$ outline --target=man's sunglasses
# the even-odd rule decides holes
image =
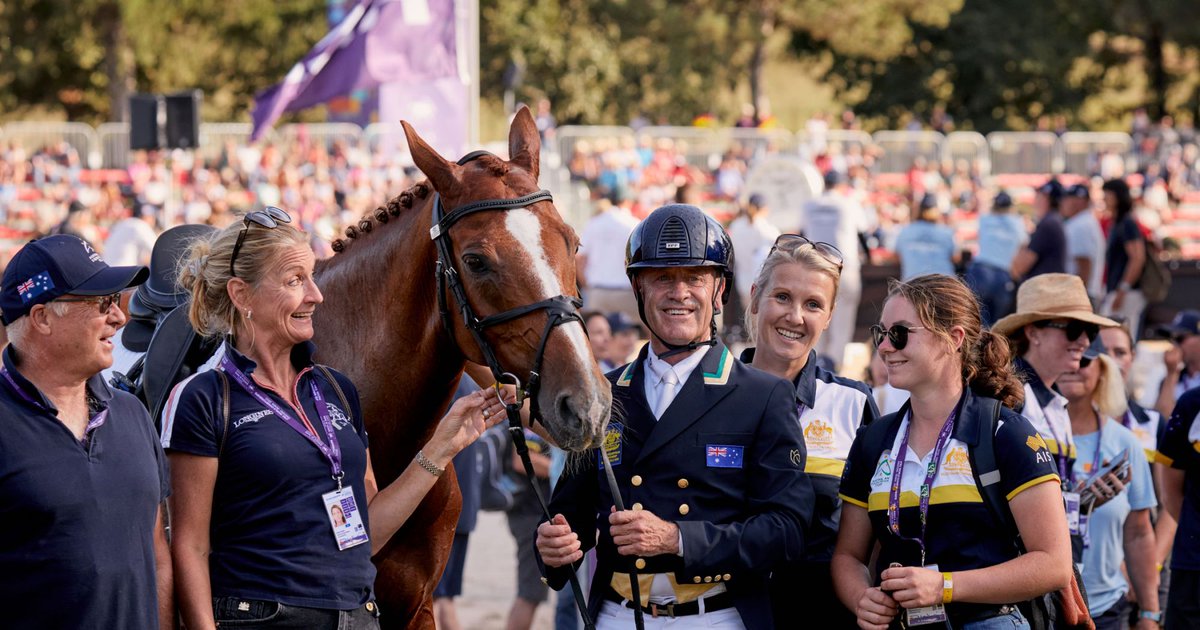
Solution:
[[[793,234],[781,234],[775,241],[768,255],[778,249],[783,249],[789,251],[794,251],[805,245],[811,246],[816,251],[830,262],[836,265],[840,273],[844,262],[844,257],[838,248],[826,242],[814,242],[801,235]]]
[[[73,303],[92,303],[98,305],[99,314],[107,314],[114,304],[119,304],[121,297],[121,293],[117,292],[109,295],[97,296],[66,296],[58,298],[54,301]]]
[[[926,327],[917,326],[913,327],[897,324],[885,329],[881,325],[877,324],[871,326],[869,329],[876,347],[881,346],[885,336],[896,350],[901,350],[905,348],[909,339],[909,335],[912,331],[925,330]]]
[[[239,235],[232,251],[230,263],[230,277],[236,277],[234,264],[243,244],[248,230],[252,223],[270,229],[274,229],[281,223],[291,223],[292,219],[287,213],[278,207],[267,206],[261,211],[248,212],[243,219],[244,226]]]
[[[1053,328],[1063,330],[1069,342],[1075,342],[1080,336],[1086,334],[1089,341],[1096,338],[1100,329],[1099,325],[1084,322],[1079,320],[1071,320],[1067,322],[1056,322],[1048,320],[1034,322],[1034,326],[1040,328]]]

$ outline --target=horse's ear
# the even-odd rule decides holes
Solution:
[[[414,162],[419,169],[427,176],[435,189],[439,191],[448,191],[453,190],[458,180],[457,171],[457,165],[446,160],[420,137],[409,123],[401,121]]]
[[[536,124],[528,107],[522,106],[516,114],[510,127],[509,144],[510,162],[522,168],[531,174],[536,181],[539,175],[541,142],[540,137]]]

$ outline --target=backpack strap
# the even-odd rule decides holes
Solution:
[[[1001,486],[1001,476],[995,453],[995,434],[998,429],[1001,406],[1000,401],[989,398],[980,398],[986,420],[979,423],[976,447],[968,450],[976,484],[985,505],[994,518],[1008,528],[1020,553],[1025,552],[1015,520]]]
[[[338,381],[328,367],[322,364],[315,364],[315,366],[333,386],[338,397],[346,414],[348,419],[353,420],[353,411],[349,404],[346,396]]]
[[[218,375],[222,384],[223,429],[218,444],[218,460],[223,452],[230,423],[230,386],[228,377],[223,369],[216,369],[215,371]]]

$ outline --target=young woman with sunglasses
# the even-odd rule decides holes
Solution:
[[[1117,420],[1126,413],[1126,397],[1123,379],[1117,362],[1107,355],[1103,344],[1095,340],[1085,353],[1078,370],[1065,373],[1058,380],[1058,387],[1069,402],[1068,409],[1079,455],[1075,463],[1076,490],[1097,499],[1083,506],[1081,527],[1085,542],[1082,567],[1082,575],[1088,596],[1089,609],[1098,630],[1118,630],[1128,627],[1130,604],[1127,597],[1132,589],[1140,608],[1136,630],[1156,630],[1162,618],[1158,597],[1155,538],[1149,511],[1157,504],[1150,468],[1138,437]],[[1097,474],[1108,464],[1121,458],[1127,459],[1128,465],[1103,475]],[[1089,489],[1082,487],[1093,479]]]
[[[751,338],[758,346],[743,352],[742,361],[794,383],[795,401],[808,452],[805,469],[813,483],[816,499],[814,519],[806,538],[805,560],[773,571],[770,586],[774,617],[779,628],[792,622],[798,609],[815,628],[855,628],[854,615],[838,604],[829,577],[833,547],[836,540],[841,503],[836,492],[848,451],[859,427],[875,420],[879,416],[869,389],[864,383],[836,376],[817,365],[814,348],[830,324],[837,295],[842,259],[840,251],[824,242],[815,243],[797,235],[785,234],[777,239],[753,283],[745,319]]]
[[[1069,542],[1058,481],[1049,453],[1030,423],[1010,408],[1021,401],[1022,389],[1011,367],[1007,341],[982,327],[979,305],[971,291],[956,277],[934,274],[892,284],[879,323],[871,330],[893,386],[910,391],[911,398],[898,413],[885,416],[860,431],[851,448],[840,490],[844,503],[832,567],[835,588],[842,602],[856,613],[859,626],[866,630],[885,630],[899,620],[908,626],[976,630],[1030,627],[1016,605],[1069,585],[1072,573]],[[981,431],[992,431],[999,486],[1008,503],[1003,506],[985,504],[976,481],[974,450]],[[1009,509],[1016,532],[997,514]],[[1026,551],[1019,555],[1015,541],[1019,534]],[[878,541],[877,559],[870,563]]]
[[[315,259],[305,234],[291,226],[289,215],[271,207],[196,242],[184,261],[179,283],[191,291],[189,316],[198,333],[226,338],[219,370],[202,372],[176,385],[164,412],[162,440],[172,468],[172,552],[179,609],[188,629],[214,629],[219,623],[259,628],[377,628],[379,612],[373,601],[374,568],[370,558],[403,524],[452,457],[502,416],[503,407],[493,391],[462,397],[444,417],[434,435],[397,481],[382,490],[376,486],[357,392],[348,378],[313,363],[312,318],[323,297],[313,278]],[[348,525],[338,526],[331,520],[336,505]]]
[[[1115,327],[1118,323],[1094,313],[1083,282],[1077,275],[1050,273],[1037,276],[1023,283],[1018,290],[1016,312],[997,321],[992,329],[996,334],[1005,335],[1014,349],[1014,367],[1024,382],[1024,405],[1020,412],[1042,436],[1054,457],[1063,490],[1075,561],[1081,562],[1083,542],[1079,525],[1079,495],[1074,490],[1073,464],[1077,457],[1066,400],[1055,388],[1056,381],[1063,374],[1077,370],[1084,352],[1102,327]]]

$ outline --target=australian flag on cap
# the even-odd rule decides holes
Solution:
[[[35,298],[49,290],[55,288],[48,271],[43,271],[17,285],[18,294],[24,303],[28,303]]]

